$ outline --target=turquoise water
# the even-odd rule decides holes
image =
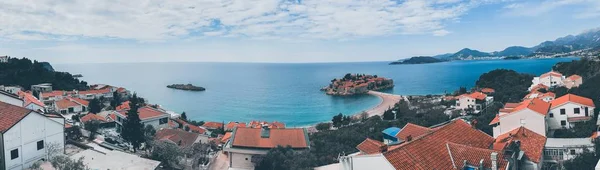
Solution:
[[[208,121],[240,121],[247,122],[252,120],[279,121],[285,122],[289,126],[301,126],[329,120],[337,113],[352,114],[371,108],[380,102],[379,98],[367,95],[351,97],[338,97],[325,95],[319,89],[335,78],[340,77],[347,73],[374,74],[394,79],[396,87],[386,92],[405,95],[436,94],[453,91],[462,86],[472,87],[481,74],[497,68],[504,68],[532,74],[539,74],[549,71],[554,64],[561,61],[570,61],[574,58],[561,58],[559,59],[462,61],[416,65],[387,65],[388,62],[337,63],[283,64],[251,63],[140,63],[98,64],[63,64],[54,66],[56,70],[70,72],[74,74],[82,74],[85,81],[125,87],[148,99],[150,103],[160,104],[166,109],[178,112],[185,111],[189,118]],[[192,92],[169,89],[164,86],[176,83],[190,83],[207,88],[205,92]]]

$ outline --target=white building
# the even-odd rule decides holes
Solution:
[[[468,94],[464,94],[457,97],[457,99],[455,108],[463,110],[472,109],[474,113],[478,113],[482,110],[485,105],[486,104],[493,101],[493,97],[492,97],[480,92],[475,92]]]
[[[169,128],[168,121],[169,123],[169,117],[170,115],[164,111],[160,109],[153,108],[148,106],[145,106],[138,109],[138,114],[141,121],[139,122],[141,123],[145,126],[150,125],[156,129],[167,128]],[[116,117],[116,121],[117,130],[120,131],[126,118],[127,118],[127,114],[128,110],[121,110],[117,112]]]
[[[11,93],[0,90],[0,102],[3,102],[11,104],[17,106],[23,106],[23,100],[16,95]]]
[[[596,107],[591,99],[571,94],[567,94],[552,101],[550,111],[548,115],[547,123],[549,128],[553,129],[572,128],[574,126],[571,123],[591,120],[594,116],[593,112]]]
[[[23,90],[22,89],[22,88],[18,86],[0,86],[0,90],[2,90],[16,95]]]
[[[66,97],[62,98],[62,99],[55,101],[54,107],[55,105],[55,111],[61,114],[65,114],[78,113],[87,112],[89,103],[88,101],[76,98]]]
[[[589,151],[594,152],[594,144],[590,138],[547,138],[544,151],[544,161],[557,163],[573,159],[586,150]]]
[[[379,153],[379,154],[364,155],[348,156],[344,156],[339,158],[339,170],[370,170],[368,169],[375,170],[395,170],[394,166],[389,162],[383,154]]]
[[[50,115],[43,115],[35,111],[1,102],[0,103],[0,116],[2,119],[2,123],[0,123],[0,150],[2,154],[0,161],[0,169],[15,170],[25,169],[29,167],[35,162],[41,159],[47,159],[49,150],[54,152],[59,151],[64,153],[64,118],[60,117],[50,117]]]
[[[552,71],[545,73],[538,77],[535,77],[533,78],[531,87],[529,89],[531,92],[531,89],[539,84],[542,84],[548,87],[562,86],[564,85],[563,82],[565,78],[561,73],[553,71]]]
[[[551,92],[544,93],[537,91],[532,91],[532,92],[525,96],[524,100],[536,98],[540,99],[546,102],[550,102],[555,99],[556,95],[555,93]]]
[[[229,141],[224,146],[223,151],[229,156],[229,169],[244,170],[253,170],[260,155],[265,155],[269,150],[278,146],[289,146],[296,150],[308,149],[310,145],[306,129],[295,128],[283,129],[271,129],[264,125],[262,128],[257,128],[241,127],[235,128]]]
[[[31,87],[31,91],[43,93],[41,92],[50,92],[54,91],[52,89],[52,84],[48,83],[41,83],[43,84],[32,85]]]
[[[18,93],[19,96],[23,101],[24,102],[23,107],[28,108],[28,109],[37,111],[46,112],[46,107],[44,103],[43,103],[30,93],[22,92],[22,91]]]
[[[565,87],[569,89],[573,87],[577,87],[583,83],[583,78],[581,76],[577,75],[572,75],[568,77],[567,77],[564,82]]]
[[[0,56],[0,63],[7,63],[8,61],[8,56]]]
[[[90,168],[96,170],[153,170],[158,168],[160,164],[160,161],[157,161],[140,157],[140,156],[123,152],[116,150],[112,150],[106,149],[102,147],[95,143],[90,143],[86,145],[93,147],[93,149],[89,149],[82,151],[70,156],[71,159],[76,160],[83,157],[83,163]]]
[[[505,108],[499,110],[499,114],[491,121],[489,125],[493,126],[493,133],[495,139],[500,135],[520,127],[524,127],[535,132],[544,136],[546,136],[547,129],[546,125],[545,118],[548,113],[551,104],[536,98],[533,99],[529,99],[517,104],[515,103],[509,103],[505,104]]]
[[[87,100],[91,100],[95,98],[99,98],[103,97],[108,99],[113,97],[112,93],[111,88],[104,88],[102,89],[95,90],[97,89],[95,89],[83,91],[78,91],[76,95],[76,97]]]

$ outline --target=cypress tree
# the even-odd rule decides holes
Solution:
[[[144,137],[143,126],[144,125],[139,122],[141,121],[138,114],[138,108],[140,107],[139,100],[136,94],[133,94],[133,96],[130,100],[130,109],[127,113],[127,117],[124,122],[123,124],[123,128],[121,132],[121,136],[133,146],[134,152],[139,148],[140,144],[144,142]]]

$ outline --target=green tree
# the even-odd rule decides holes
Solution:
[[[320,131],[327,130],[329,130],[331,127],[331,123],[321,123],[317,124],[315,128]]]
[[[90,101],[88,106],[89,108],[89,112],[96,114],[96,113],[100,113],[102,109],[102,104],[100,100],[96,98],[95,98],[91,100]]]
[[[120,94],[116,91],[114,91],[112,95],[113,96],[111,101],[110,104],[112,108],[116,108],[118,106],[122,103],[122,100]]]
[[[151,153],[150,158],[154,160],[161,161],[163,165],[164,165],[171,168],[179,167],[179,159],[182,155],[183,153],[181,149],[176,145],[174,144],[161,141],[154,141],[152,144],[152,149]]]
[[[90,132],[89,139],[91,140],[95,139],[95,137],[97,133],[100,128],[100,121],[96,120],[89,120],[91,121],[84,122],[84,128]]]
[[[563,165],[566,170],[582,170],[586,169],[593,170],[595,166],[600,158],[600,157],[595,154],[592,152],[586,150],[575,158],[571,160],[565,162]]]
[[[311,156],[309,152],[303,151],[295,151],[289,146],[284,147],[280,146],[272,149],[264,156],[263,156],[261,160],[255,160],[255,162],[259,162],[255,168],[258,170],[284,170],[282,169],[291,170],[307,170],[314,166],[315,158]]]
[[[140,107],[139,103],[139,99],[136,94],[133,94],[132,98],[130,100],[130,109],[127,113],[127,117],[124,121],[123,126],[123,128],[121,132],[121,136],[133,146],[134,152],[138,149],[141,143],[145,141],[143,130],[143,124],[140,123],[140,119],[138,113],[138,108]]]
[[[383,118],[385,120],[391,120],[395,119],[395,116],[392,110],[391,109],[387,109],[389,110],[384,111]]]
[[[49,63],[45,62],[32,61],[26,58],[19,59],[17,58],[10,58],[8,63],[0,63],[0,84],[7,85],[17,85],[22,87],[26,90],[30,90],[31,85],[34,85],[44,83],[51,83],[54,90],[88,90],[87,82],[79,80],[66,72],[56,72]]]
[[[83,162],[84,157],[80,157],[78,160],[74,160],[66,156],[60,155],[59,156],[55,156],[51,158],[50,157],[50,162],[53,167],[59,170],[88,170],[91,169],[87,167]]]
[[[187,120],[187,117],[186,112],[182,112],[181,117],[183,120]]]
[[[333,124],[333,126],[337,128],[340,127],[341,127],[343,119],[343,114],[341,113],[337,114],[339,115],[334,116],[332,120]]]

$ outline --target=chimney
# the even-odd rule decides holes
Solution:
[[[492,152],[491,155],[491,170],[498,170],[497,161],[498,157],[498,153],[496,152]]]
[[[269,138],[270,136],[270,130],[268,126],[268,124],[263,124],[261,130],[261,138]]]
[[[479,162],[479,169],[483,170],[484,168],[484,159],[481,159]]]

